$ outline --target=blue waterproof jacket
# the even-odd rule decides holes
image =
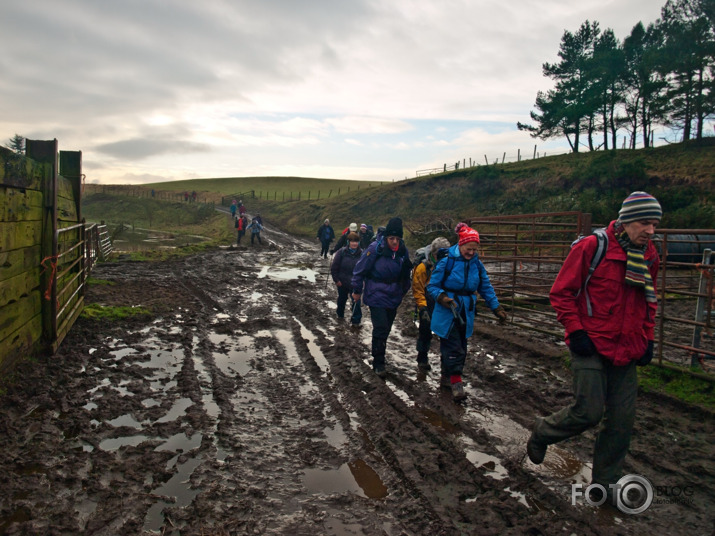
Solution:
[[[362,294],[362,302],[368,306],[390,308],[398,308],[404,296],[410,289],[411,284],[410,275],[412,264],[409,258],[409,253],[402,239],[397,251],[393,252],[387,246],[384,239],[373,241],[364,252],[354,268],[352,279],[352,288],[354,293]]]
[[[448,255],[439,261],[432,272],[430,280],[426,288],[428,294],[436,301],[438,296],[444,292],[451,298],[455,300],[460,315],[466,318],[466,337],[470,337],[472,333],[475,314],[476,292],[484,299],[488,307],[493,310],[498,307],[499,303],[484,266],[476,254],[469,262],[461,256],[458,245],[453,245],[449,250]],[[431,330],[440,337],[447,338],[452,325],[455,320],[451,310],[437,303],[431,318]]]
[[[316,236],[323,242],[330,242],[335,239],[335,234],[333,229],[331,225],[322,224],[318,229]]]

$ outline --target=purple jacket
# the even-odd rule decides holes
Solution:
[[[370,244],[358,261],[353,271],[352,284],[353,292],[362,294],[362,300],[367,306],[390,308],[398,308],[404,296],[409,290],[411,285],[410,274],[412,264],[409,258],[409,253],[402,240],[396,252],[391,251],[382,240],[376,240]]]
[[[333,258],[331,266],[331,275],[334,282],[340,282],[343,287],[351,290],[353,269],[364,251],[359,247],[351,253],[348,245],[338,250]]]

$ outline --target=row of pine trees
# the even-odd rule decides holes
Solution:
[[[537,92],[535,108],[531,113],[532,124],[517,123],[517,127],[541,139],[566,138],[573,152],[584,146],[591,150],[617,148],[618,130],[627,132],[625,146],[634,149],[641,140],[643,148],[653,146],[654,126],[659,125],[669,128],[682,141],[703,138],[706,121],[715,111],[715,0],[667,0],[657,21],[645,26],[639,21],[623,41],[619,42],[611,29],[601,31],[598,23],[585,21],[575,33],[565,31],[561,40],[557,63],[543,63],[543,74],[554,81],[553,89]]]

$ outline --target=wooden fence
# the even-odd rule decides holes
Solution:
[[[20,359],[39,352],[54,353],[81,312],[84,299],[84,284],[95,258],[109,253],[110,249],[100,236],[102,232],[101,226],[85,226],[81,214],[82,161],[80,151],[58,151],[57,140],[46,141],[26,140],[26,157],[4,149],[0,151],[0,373],[4,373]]]

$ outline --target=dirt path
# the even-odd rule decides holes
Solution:
[[[469,399],[459,406],[438,385],[438,374],[419,378],[414,361],[416,328],[410,319],[411,295],[404,305],[388,342],[388,378],[383,382],[370,371],[370,326],[368,310],[357,333],[335,317],[335,291],[326,284],[327,261],[318,257],[319,246],[269,229],[262,234],[269,244],[228,248],[187,259],[157,264],[122,262],[99,265],[92,276],[117,283],[92,286],[87,302],[151,306],[159,315],[114,325],[80,320],[55,357],[20,366],[16,382],[0,402],[0,534],[289,534],[293,535],[584,534],[712,534],[715,516],[715,420],[712,415],[665,399],[641,396],[627,472],[644,475],[660,489],[649,509],[638,515],[571,502],[571,483],[589,484],[593,432],[549,449],[544,465],[537,467],[524,460],[524,445],[533,419],[567,403],[570,398],[570,375],[561,362],[563,346],[493,322],[483,314],[471,343],[465,376]],[[435,341],[431,361],[438,365]]]

